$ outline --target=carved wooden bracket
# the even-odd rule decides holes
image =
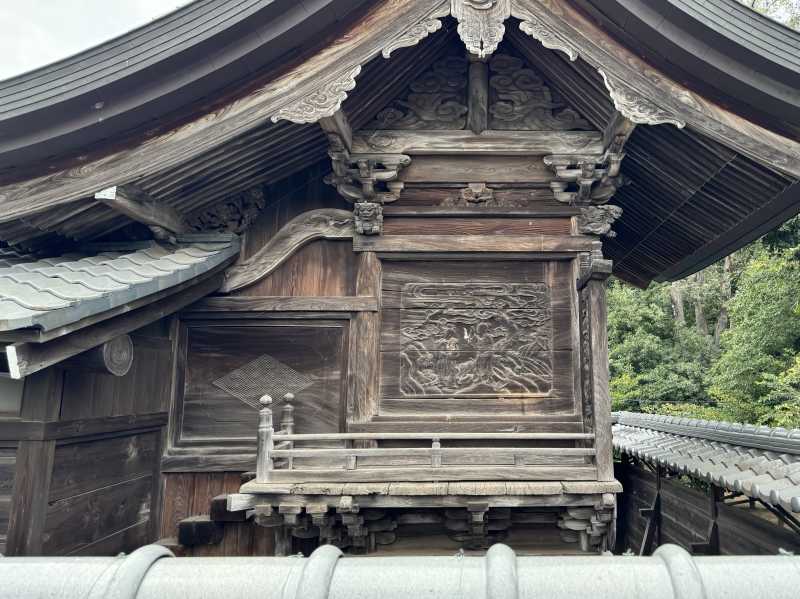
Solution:
[[[226,198],[222,201],[191,215],[187,219],[189,227],[195,231],[202,232],[226,232],[239,234],[245,231],[259,215],[265,206],[266,201],[262,187],[254,187]]]
[[[382,205],[396,201],[399,197],[404,185],[397,179],[401,170],[411,162],[411,158],[404,154],[351,154],[348,150],[340,136],[334,133],[327,133],[330,143],[329,154],[331,158],[333,172],[325,177],[325,182],[334,186],[344,199],[354,204],[354,223],[358,234],[381,234],[383,220]]]
[[[555,173],[556,179],[550,183],[555,199],[560,202],[568,204],[601,204],[607,202],[614,194],[619,187],[629,182],[620,172],[620,163],[625,154],[608,151],[601,155],[555,155],[545,156],[543,160]]]
[[[253,256],[229,268],[225,274],[225,280],[221,288],[222,292],[229,292],[246,287],[255,283],[272,272],[303,246],[316,239],[351,239],[353,235],[353,216],[349,211],[336,209],[319,209],[302,213],[287,223]]]
[[[570,61],[576,61],[579,55],[577,50],[567,39],[551,28],[540,18],[532,13],[525,13],[524,16],[520,15],[522,20],[519,26],[520,30],[537,40],[546,48],[563,52],[568,56]]]
[[[317,122],[320,118],[333,116],[339,109],[347,96],[347,92],[355,88],[355,80],[361,70],[361,66],[357,65],[345,69],[337,73],[318,87],[314,92],[302,98],[297,102],[281,109],[271,117],[272,121],[286,120],[300,124]]]
[[[578,229],[580,233],[586,234],[610,237],[615,237],[616,233],[611,228],[614,222],[621,216],[623,211],[621,207],[613,205],[607,205],[595,206],[589,205],[581,208],[581,213],[577,218]]]
[[[679,128],[683,128],[686,123],[671,112],[660,107],[650,100],[640,95],[618,78],[610,75],[601,68],[597,70],[601,75],[617,110],[628,119],[634,123],[651,125],[662,124],[672,124]]]
[[[458,32],[468,51],[482,58],[490,55],[495,51],[502,40],[505,32],[504,21],[511,16],[511,0],[451,0],[450,13],[459,21]]]
[[[409,28],[401,34],[389,42],[382,50],[382,57],[388,59],[395,50],[404,47],[414,46],[429,35],[439,30],[442,25],[441,18],[448,16],[450,13],[450,8],[449,4],[446,0],[437,6],[421,20],[415,23]]]

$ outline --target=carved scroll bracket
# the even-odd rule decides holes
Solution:
[[[504,21],[511,16],[511,0],[451,0],[450,13],[459,21],[458,32],[468,51],[482,58],[490,55],[495,51],[502,40],[505,32]]]
[[[672,124],[679,128],[683,128],[687,124],[673,113],[662,108],[649,99],[645,98],[629,87],[620,79],[610,75],[601,68],[597,70],[601,75],[617,110],[624,116],[634,123],[651,125],[662,124]]]
[[[355,88],[356,83],[355,79],[361,71],[361,66],[357,65],[339,72],[315,90],[301,98],[298,102],[283,108],[271,117],[272,121],[286,120],[300,124],[317,122],[320,118],[333,116],[347,97],[347,92]]]
[[[570,61],[576,61],[579,55],[577,50],[566,38],[559,34],[551,28],[539,17],[526,11],[523,15],[519,15],[521,22],[519,26],[521,31],[537,40],[546,48],[560,51],[566,54]]]
[[[613,238],[617,235],[611,228],[613,224],[622,214],[622,208],[614,205],[607,205],[595,206],[589,205],[581,208],[581,214],[577,217],[578,229],[580,233],[592,235],[604,236]]]
[[[229,292],[249,286],[267,276],[303,246],[316,239],[349,239],[353,237],[353,215],[346,210],[330,209],[319,209],[304,212],[287,223],[253,256],[242,262],[234,265],[227,270],[221,291]]]
[[[445,0],[437,6],[421,20],[415,23],[409,28],[393,39],[382,49],[382,56],[387,59],[391,56],[392,52],[400,48],[414,46],[429,35],[439,30],[442,25],[441,18],[448,16],[450,13],[449,1]]]

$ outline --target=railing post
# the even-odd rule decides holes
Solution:
[[[431,467],[437,468],[441,467],[442,463],[441,444],[439,438],[432,438]]]
[[[268,395],[265,395],[260,398],[260,404],[263,406],[259,412],[258,439],[256,482],[269,482],[270,476],[270,472],[273,468],[271,453],[273,449],[273,432],[272,411],[270,407],[273,399]]]
[[[294,415],[293,417],[294,408],[290,402],[296,397],[291,393],[286,393],[284,396],[285,404],[282,410],[281,425],[281,432],[290,435],[294,433]],[[293,467],[293,457],[288,458],[288,468],[290,471]],[[286,441],[286,448],[290,450],[293,449],[293,441]]]

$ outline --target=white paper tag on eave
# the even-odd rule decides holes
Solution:
[[[117,187],[113,186],[102,190],[98,192],[94,195],[94,198],[100,200],[106,200],[110,199],[112,200],[116,198]]]

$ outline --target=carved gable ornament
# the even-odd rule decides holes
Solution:
[[[552,91],[540,74],[520,58],[505,52],[493,55],[488,62],[489,88],[489,130],[535,131],[592,130],[589,123]],[[405,95],[395,100],[377,114],[374,120],[367,125],[367,130],[466,130],[469,110],[468,93],[468,60],[462,55],[451,55],[437,61],[411,83]]]
[[[459,21],[458,32],[467,49],[470,53],[482,58],[490,55],[495,51],[502,40],[505,32],[504,21],[511,16],[511,0],[451,0],[451,15]]]

